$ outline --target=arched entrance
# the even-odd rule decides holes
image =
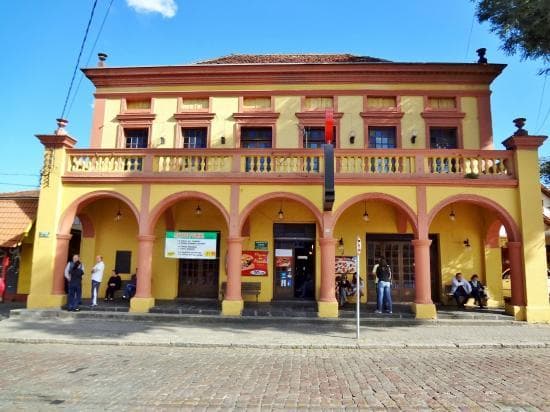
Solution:
[[[361,266],[359,270],[361,277],[367,279],[367,301],[376,302],[375,274],[371,272],[380,258],[385,258],[393,272],[394,287],[392,291],[392,299],[396,302],[414,302],[415,292],[414,248],[411,242],[416,236],[417,232],[416,216],[412,209],[402,200],[394,196],[381,193],[366,193],[354,197],[343,203],[335,213],[334,237],[338,240],[336,249],[337,276],[346,276],[351,279],[352,273],[345,273],[347,266],[338,262],[352,259],[355,254],[355,239],[358,235],[365,243],[360,260]]]
[[[442,276],[440,298],[443,303],[454,305],[452,297],[448,295],[452,279],[459,271],[466,280],[470,280],[473,275],[477,274],[489,290],[489,305],[494,306],[503,306],[502,283],[502,263],[498,232],[501,226],[505,226],[507,239],[504,243],[508,251],[510,263],[510,272],[512,280],[511,295],[511,303],[518,306],[525,306],[525,296],[521,254],[520,249],[520,234],[518,226],[508,212],[497,203],[489,199],[475,195],[457,195],[440,201],[430,212],[428,218],[430,233],[437,233],[439,242],[441,246],[441,255],[440,264]]]
[[[155,237],[156,241],[152,253],[152,294],[155,299],[218,299],[221,284],[226,281],[226,260],[228,229],[228,215],[224,207],[215,199],[203,193],[192,191],[177,193],[161,201],[152,211],[148,229]]]
[[[319,297],[319,289],[321,273],[321,259],[318,242],[321,231],[321,214],[314,204],[302,196],[286,192],[274,192],[258,198],[245,207],[240,216],[240,232],[243,239],[243,254],[243,259],[242,282],[258,282],[261,286],[259,301],[313,300]],[[265,265],[261,261],[264,256]]]

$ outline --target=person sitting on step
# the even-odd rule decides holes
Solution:
[[[465,304],[469,298],[471,293],[471,286],[469,282],[463,279],[461,272],[457,272],[455,276],[452,281],[451,292],[453,295],[459,308],[464,308]]]
[[[485,308],[484,303],[486,302],[487,296],[484,285],[480,282],[477,274],[473,274],[470,281],[471,291],[471,295],[474,299],[475,303],[481,308]]]

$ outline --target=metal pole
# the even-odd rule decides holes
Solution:
[[[360,251],[358,251],[356,258],[356,269],[357,267],[356,276],[356,337],[358,341],[360,337],[360,298],[361,294],[360,287]]]

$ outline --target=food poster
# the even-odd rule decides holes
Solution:
[[[353,274],[357,272],[356,260],[355,256],[337,256],[335,260],[335,273],[338,275],[349,274]]]
[[[241,276],[268,276],[268,251],[243,251],[241,258]]]
[[[293,287],[293,249],[276,249],[275,254],[275,260],[276,282],[277,287],[282,289],[289,288]]]

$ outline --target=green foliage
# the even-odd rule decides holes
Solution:
[[[476,15],[479,22],[489,21],[491,27],[491,31],[496,33],[503,42],[502,49],[510,55],[520,52],[522,59],[541,59],[545,66],[540,73],[550,73],[550,0],[478,0]]]
[[[550,158],[542,158],[540,161],[540,176],[541,180],[546,186],[550,185]]]

